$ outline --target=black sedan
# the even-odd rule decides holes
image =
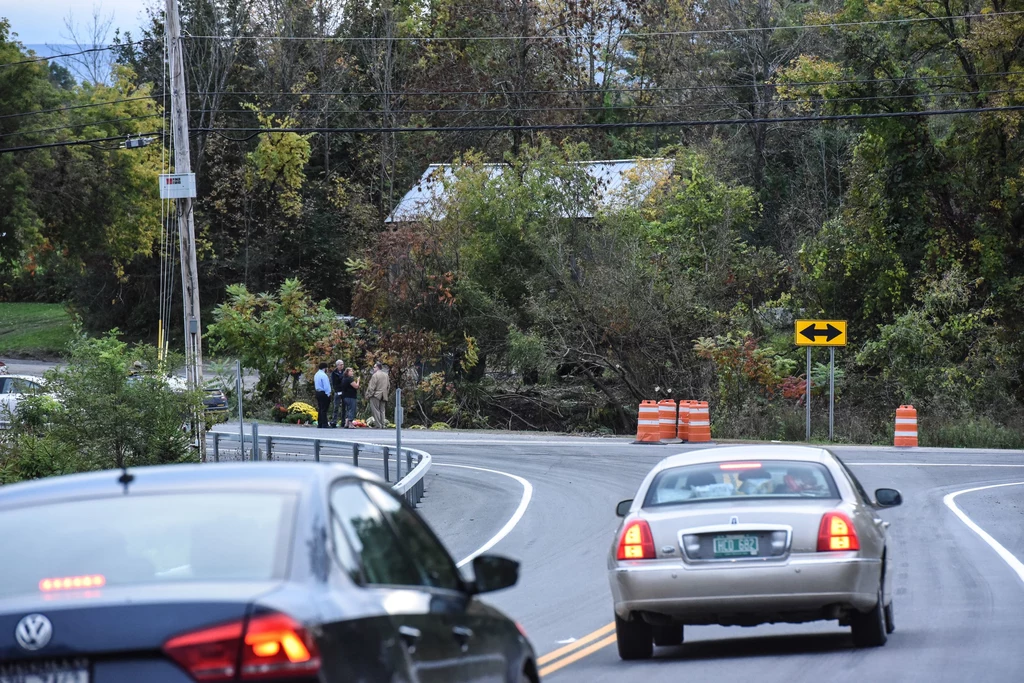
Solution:
[[[137,683],[176,683],[218,681],[424,682],[485,681],[524,683],[538,680],[534,651],[518,625],[477,598],[478,594],[512,586],[518,578],[518,563],[495,555],[475,558],[473,580],[463,578],[439,540],[417,514],[374,475],[350,466],[307,463],[227,463],[215,465],[182,465],[82,474],[0,487],[0,683]]]

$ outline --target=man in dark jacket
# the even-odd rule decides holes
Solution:
[[[345,415],[342,393],[342,381],[344,376],[345,366],[344,362],[340,359],[336,361],[334,370],[331,372],[330,377],[333,395],[333,409],[330,427],[338,427],[338,414],[340,408],[342,415],[342,420],[344,423]]]

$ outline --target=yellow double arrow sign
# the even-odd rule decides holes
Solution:
[[[827,320],[795,320],[795,345],[800,346],[847,346],[847,321]]]
[[[549,675],[616,642],[615,625],[613,622],[563,647],[539,657],[537,663],[540,668],[539,673],[542,677]]]

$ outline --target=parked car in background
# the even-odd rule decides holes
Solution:
[[[0,428],[8,428],[10,424],[10,416],[14,414],[20,400],[26,395],[43,392],[45,385],[45,380],[41,377],[29,375],[18,375],[0,374]]]

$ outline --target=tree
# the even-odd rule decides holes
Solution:
[[[91,339],[80,337],[71,344],[66,365],[46,372],[45,396],[30,397],[14,416],[12,428],[0,446],[0,483],[81,471],[198,461],[186,424],[189,415],[203,407],[198,393],[176,390],[166,376],[158,371],[155,348],[143,345],[132,347],[119,339],[117,329],[103,336]]]
[[[326,301],[314,301],[298,279],[286,279],[276,294],[251,294],[244,285],[231,285],[227,288],[228,300],[216,307],[213,314],[214,323],[206,329],[214,350],[225,352],[238,357],[244,367],[256,370],[259,374],[257,393],[270,401],[280,397],[283,383],[288,374],[301,372],[307,354],[316,342],[328,336],[335,323],[335,315],[328,309]]]

